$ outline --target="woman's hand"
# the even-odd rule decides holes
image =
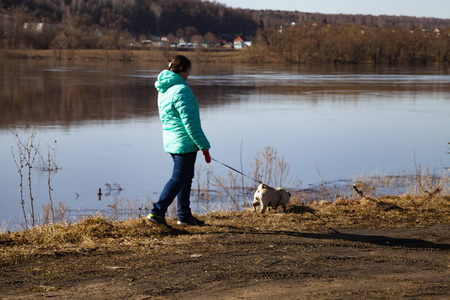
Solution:
[[[202,150],[202,152],[205,157],[205,159],[206,163],[210,163],[211,161],[211,157],[209,153],[209,150]]]

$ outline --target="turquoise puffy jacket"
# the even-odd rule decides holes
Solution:
[[[198,103],[193,93],[183,78],[177,74],[168,70],[164,70],[158,76],[155,86],[158,92],[158,105],[159,113],[163,126],[163,139],[165,152],[176,154],[195,152],[199,150],[209,150],[210,144],[201,127]]]

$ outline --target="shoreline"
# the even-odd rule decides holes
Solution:
[[[298,63],[293,64],[280,57],[272,55],[267,55],[258,49],[224,50],[204,49],[200,50],[196,49],[191,50],[171,48],[150,48],[137,50],[132,49],[116,50],[89,49],[43,50],[0,49],[0,59],[46,60],[83,62],[96,61],[105,61],[131,63],[136,62],[159,62],[164,61],[178,54],[184,55],[188,55],[191,60],[196,63],[238,63],[254,65],[269,64],[278,64],[304,66],[324,65],[339,66],[352,66],[356,65],[365,66],[389,66],[389,64],[375,64],[369,61],[357,63],[323,63],[318,62]],[[407,67],[416,67],[431,66],[447,68],[448,64],[430,63],[425,65],[419,64],[396,64],[392,66],[398,68]]]
[[[19,59],[42,60],[69,61],[111,61],[134,62],[159,62],[167,60],[167,58],[178,54],[186,54],[186,51],[163,48],[165,49],[125,50],[102,50],[98,49],[80,50],[36,50],[0,49],[0,59]],[[222,63],[241,63],[246,62],[245,53],[238,50],[230,51],[201,51],[189,51],[189,57],[195,62]]]

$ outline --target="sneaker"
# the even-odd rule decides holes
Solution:
[[[169,225],[167,223],[164,217],[158,216],[153,214],[149,214],[147,217],[148,220],[157,225],[163,228],[171,230],[173,228]]]
[[[194,217],[195,216],[190,216],[189,218],[180,220],[177,221],[177,224],[183,226],[190,226],[188,225],[195,226],[204,226],[205,224],[205,222]]]

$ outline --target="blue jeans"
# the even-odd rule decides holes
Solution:
[[[178,219],[185,219],[191,217],[190,200],[191,187],[195,172],[195,163],[197,155],[197,151],[192,153],[180,154],[171,154],[174,164],[172,176],[165,186],[157,202],[153,204],[152,214],[159,216],[164,217],[168,208],[172,203],[176,196],[177,198]]]

